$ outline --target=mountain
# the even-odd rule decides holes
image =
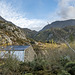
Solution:
[[[62,41],[61,38],[63,38],[68,41],[75,40],[74,37],[75,39],[75,20],[71,20],[73,19],[69,20],[61,21],[56,21],[52,23],[45,26],[42,30],[38,32],[36,36],[33,38],[37,41],[40,41],[45,42],[50,40],[54,40],[55,42]]]
[[[72,19],[63,21],[58,21],[52,22],[52,23],[45,26],[41,31],[43,31],[47,29],[54,28],[63,28],[69,26],[75,26],[75,19]]]
[[[29,42],[28,43],[29,40],[27,39],[33,39],[37,41],[41,41],[44,42],[48,41],[53,40],[56,42],[61,41],[61,38],[63,38],[68,41],[70,41],[75,40],[74,37],[75,39],[75,20],[73,19],[62,21],[56,21],[52,23],[45,26],[42,30],[38,32],[34,30],[32,30],[25,28],[21,28],[17,26],[11,22],[7,21],[0,16],[0,44],[10,43],[11,44],[18,44],[19,45],[24,44],[28,44]]]
[[[31,38],[33,38],[38,32],[34,30],[31,30],[27,28],[23,28],[23,30],[26,35],[26,37]]]
[[[7,21],[0,16],[0,45],[4,44],[8,44],[9,43],[15,45],[13,44],[19,45],[24,44],[29,42],[27,42],[28,40],[26,38],[26,36],[22,29],[21,28],[16,26],[16,25],[11,22]]]
[[[0,22],[2,20],[3,21],[7,21],[5,19],[0,16]]]

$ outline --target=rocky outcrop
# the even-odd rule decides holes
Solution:
[[[26,43],[27,40],[25,34],[22,29],[18,27],[11,22],[9,22],[5,20],[1,17],[0,18],[0,36],[1,36],[0,40],[1,38],[0,43],[0,44],[4,43],[3,44],[7,43],[20,45]],[[3,40],[5,41],[2,41]]]
[[[31,47],[30,45],[27,49],[26,48],[24,52],[25,52],[24,58],[25,62],[30,62],[34,60],[37,55],[33,49],[32,45]]]

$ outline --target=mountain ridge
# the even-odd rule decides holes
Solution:
[[[58,21],[52,22],[52,23],[47,25],[41,30],[39,31],[44,31],[44,30],[52,28],[63,28],[69,26],[74,26],[75,24],[75,19],[68,19],[70,20]]]
[[[26,41],[28,41],[25,34],[22,29],[11,22],[7,21],[0,16],[0,46],[1,44],[5,44],[9,43],[15,45],[13,44],[18,45],[19,45],[27,43],[30,43]],[[3,40],[3,41],[2,42],[2,40]]]
[[[0,15],[0,20],[5,21],[7,21],[2,17]]]

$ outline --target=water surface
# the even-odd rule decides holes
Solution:
[[[29,46],[30,45],[24,46],[21,45],[19,46],[15,45],[17,46],[8,46],[4,47],[0,46],[0,57],[4,58],[6,53],[7,55],[10,50],[10,54],[14,56],[15,58],[15,55],[17,59],[21,61],[24,61],[24,50],[28,48]]]

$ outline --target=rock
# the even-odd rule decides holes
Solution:
[[[0,42],[2,42],[4,43],[7,42],[11,44],[18,44],[21,45],[21,44],[25,44],[27,40],[25,34],[22,29],[12,23],[5,20],[2,20],[0,19],[0,33],[2,35],[2,38],[0,38],[1,39]],[[4,40],[4,41],[1,41]],[[6,41],[4,42],[4,41]],[[28,42],[27,42],[28,43]]]
[[[34,60],[35,58],[36,56],[37,58],[37,55],[33,49],[33,47],[31,45],[29,48],[25,49],[24,53],[25,51],[25,57],[24,55],[25,62],[30,62]]]

